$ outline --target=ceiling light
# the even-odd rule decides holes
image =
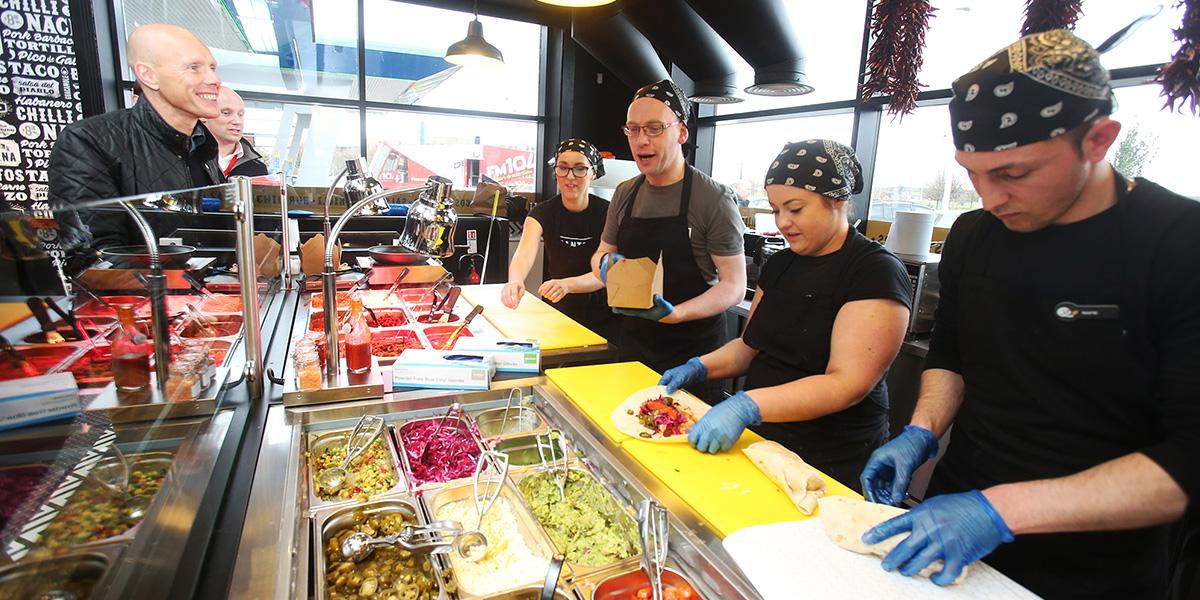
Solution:
[[[503,56],[500,50],[485,40],[483,36],[482,23],[478,20],[477,1],[474,12],[475,16],[474,20],[469,23],[467,37],[451,45],[446,51],[445,60],[451,63],[464,66],[500,66],[504,64]]]
[[[540,2],[551,5],[575,8],[583,8],[601,6],[613,3],[616,0],[537,0]]]

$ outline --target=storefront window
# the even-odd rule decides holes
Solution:
[[[861,51],[866,2],[862,0],[822,3],[817,10],[814,3],[791,0],[784,3],[792,26],[806,55],[809,83],[815,88],[812,93],[800,96],[771,97],[740,93],[744,102],[717,106],[717,114],[733,114],[855,99],[858,65]],[[753,68],[735,53],[734,57],[738,67],[738,87],[742,89],[753,84]]]
[[[542,26],[537,24],[480,16],[486,40],[500,50],[504,57],[504,66],[467,68],[447,63],[443,57],[448,46],[465,36],[472,14],[386,0],[368,0],[365,5],[365,28],[367,100],[379,102],[531,115],[537,114]]]
[[[880,129],[869,213],[871,220],[893,221],[897,211],[932,211],[937,213],[936,226],[947,227],[962,213],[980,206],[980,201],[964,171],[955,161],[948,105],[920,107],[900,120],[885,116]]]
[[[358,94],[357,75],[357,3],[338,0],[281,0],[274,2],[247,0],[189,3],[186,11],[174,3],[155,0],[121,0],[119,8],[122,17],[121,48],[123,58],[127,36],[138,26],[149,23],[166,23],[180,26],[196,34],[211,50],[219,66],[218,72],[223,82],[236,90],[340,98],[356,98]],[[126,68],[125,77],[131,81],[134,75]]]
[[[480,176],[487,176],[514,191],[529,192],[535,189],[537,165],[538,126],[536,122],[381,111],[369,111],[367,117],[368,170],[387,188],[419,183],[436,174],[450,179],[456,187],[475,187]]]
[[[1177,193],[1200,200],[1200,181],[1195,176],[1195,141],[1200,138],[1200,120],[1188,112],[1178,113],[1163,110],[1164,98],[1160,96],[1161,86],[1151,84],[1115,90],[1118,107],[1113,117],[1123,124],[1121,135],[1110,150],[1108,156],[1118,171],[1130,177],[1143,176]]]
[[[357,110],[316,105],[251,101],[246,102],[244,135],[263,156],[271,174],[278,172],[286,159],[295,178],[292,184],[301,187],[315,187],[328,186],[344,166],[346,160],[359,156],[360,137],[359,128],[359,116]]]
[[[833,139],[850,145],[853,125],[853,113],[847,112],[839,114],[740,123],[720,124],[716,126],[712,176],[718,181],[734,188],[739,197],[749,201],[750,206],[767,207],[766,195],[763,183],[767,169],[786,142],[815,138]]]

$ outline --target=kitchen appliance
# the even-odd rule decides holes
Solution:
[[[933,328],[934,314],[940,295],[940,288],[938,272],[941,254],[914,255],[906,254],[897,254],[904,265],[910,281],[912,294],[912,309],[907,329],[907,336],[910,338],[929,333]]]
[[[445,258],[454,255],[454,240],[457,221],[457,215],[453,207],[452,182],[444,177],[434,175],[428,178],[426,190],[412,203],[399,241],[401,245],[417,253],[436,258]]]

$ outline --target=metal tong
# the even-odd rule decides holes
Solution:
[[[520,400],[522,395],[520,388],[511,388],[506,401],[505,408],[499,429],[496,431],[496,435],[499,436],[504,435],[514,398],[518,400],[518,411],[520,410],[521,406]]]
[[[355,426],[347,439],[345,446],[346,457],[339,466],[326,468],[319,473],[317,479],[319,485],[329,491],[336,491],[344,485],[347,479],[346,469],[352,461],[362,455],[382,434],[384,427],[384,421],[381,417],[372,415],[364,415]],[[365,436],[365,443],[360,442]]]
[[[342,556],[348,560],[359,562],[367,558],[377,547],[395,545],[414,553],[444,554],[450,551],[457,538],[469,532],[464,532],[461,522],[445,520],[432,522],[426,525],[405,525],[398,534],[374,538],[363,532],[353,533],[344,540],[341,546]]]
[[[454,550],[467,561],[477,562],[485,556],[488,540],[481,530],[483,517],[494,505],[500,495],[509,472],[509,458],[507,454],[490,449],[482,453],[476,465],[472,480],[473,499],[477,515],[477,520],[474,530],[465,532],[454,540]],[[482,475],[489,462],[495,465],[499,475],[495,481],[482,482]]]
[[[638,521],[642,554],[640,560],[642,569],[646,572],[651,588],[653,600],[663,600],[662,576],[668,551],[669,537],[669,525],[667,509],[653,500],[647,499],[640,503],[638,511]]]
[[[550,475],[559,492],[560,501],[565,501],[565,487],[568,476],[568,464],[567,441],[565,436],[560,430],[552,429],[547,432],[536,435],[535,440],[541,462],[543,466]]]

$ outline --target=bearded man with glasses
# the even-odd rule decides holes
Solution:
[[[682,147],[689,137],[687,122],[692,106],[681,90],[669,79],[645,86],[635,93],[623,129],[629,140],[630,149],[641,175],[620,184],[613,195],[599,247],[592,258],[593,272],[606,283],[608,268],[623,259],[646,257],[662,261],[664,273],[663,296],[656,296],[654,307],[644,310],[612,309],[623,317],[617,341],[619,360],[639,360],[660,373],[687,360],[690,356],[715,350],[727,341],[725,312],[744,298],[746,283],[743,234],[744,226],[737,210],[736,193],[687,164]],[[710,402],[720,401],[724,380],[711,380],[692,387],[688,391]]]

